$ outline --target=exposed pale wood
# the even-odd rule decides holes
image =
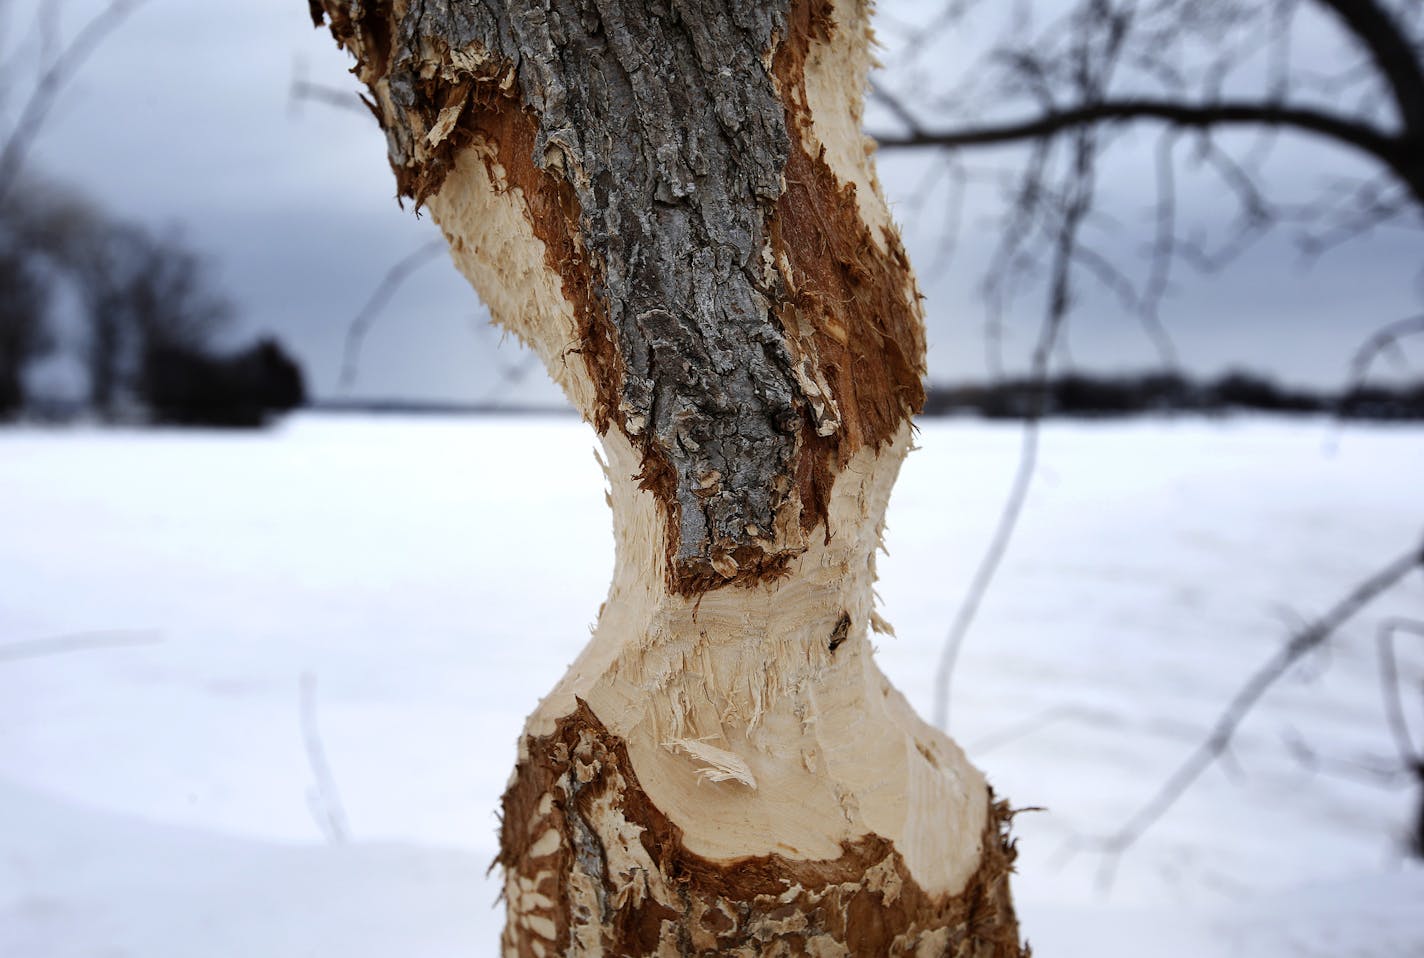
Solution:
[[[637,466],[636,452],[614,432],[604,439],[619,552],[615,580],[591,644],[528,723],[531,735],[548,735],[581,697],[626,745],[643,786],[657,806],[682,829],[688,849],[713,859],[775,854],[798,859],[836,858],[842,843],[873,832],[896,843],[915,879],[930,893],[958,893],[976,866],[988,799],[984,780],[953,743],[921,722],[874,665],[867,633],[873,605],[874,557],[888,494],[908,441],[907,432],[880,453],[864,450],[838,475],[830,509],[830,542],[816,537],[782,580],[756,587],[718,590],[693,598],[667,594],[661,585],[660,554],[647,548],[661,519],[652,495],[629,480]],[[708,781],[719,769],[680,743],[698,742],[727,754],[754,779],[754,787],[733,776],[720,784]],[[850,619],[848,634],[834,653],[829,648],[842,615]]]

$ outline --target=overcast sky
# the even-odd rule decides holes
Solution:
[[[292,104],[293,76],[352,88],[348,61],[325,34],[312,29],[305,0],[148,0],[67,90],[31,161],[30,172],[75,185],[115,212],[158,228],[178,228],[214,262],[220,283],[240,305],[243,331],[275,333],[298,355],[318,396],[356,395],[463,401],[500,396],[528,402],[555,398],[537,370],[514,390],[501,386],[497,369],[520,365],[519,351],[488,327],[482,306],[443,256],[426,267],[399,294],[368,339],[359,380],[347,394],[338,388],[342,340],[349,322],[390,264],[439,234],[430,222],[396,206],[382,138],[369,118],[313,103]],[[1341,382],[1349,355],[1370,330],[1419,310],[1419,235],[1400,232],[1357,244],[1307,269],[1286,237],[1259,246],[1223,275],[1181,281],[1163,312],[1187,368],[1205,373],[1244,363],[1288,380],[1323,385]],[[934,198],[911,198],[924,160],[901,156],[886,158],[881,177],[901,220],[914,219],[907,241],[928,297],[932,380],[983,379],[986,369],[977,270],[993,236],[973,211],[961,236],[961,253],[946,270],[933,270],[941,212]],[[1157,359],[1141,329],[1106,300],[1089,299],[1074,318],[1069,343],[1074,364],[1099,368],[1145,368]],[[1305,180],[1339,171],[1341,162],[1314,144],[1281,143],[1278,175]],[[1150,142],[1144,138],[1140,164],[1124,162],[1109,184],[1133,202],[1150,172]],[[1009,358],[1022,357],[1032,339],[1033,303],[1011,318]],[[1219,190],[1189,185],[1182,204],[1188,215],[1213,216],[1220,203]],[[1129,252],[1149,241],[1148,219],[1124,221],[1110,240]],[[97,1],[73,0],[65,17],[72,30]]]

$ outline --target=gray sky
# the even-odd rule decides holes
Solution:
[[[438,234],[431,223],[397,207],[382,137],[368,118],[312,103],[293,106],[289,93],[294,74],[331,85],[352,85],[347,60],[324,34],[312,29],[304,0],[149,0],[97,55],[61,100],[31,162],[30,172],[75,185],[119,214],[160,228],[177,227],[213,260],[222,284],[241,306],[243,331],[276,333],[299,357],[318,396],[337,397],[342,342],[348,323],[390,264]],[[1288,380],[1325,385],[1341,382],[1349,354],[1374,327],[1420,311],[1418,234],[1398,232],[1359,242],[1306,269],[1287,237],[1263,243],[1224,274],[1201,279],[1185,273],[1163,311],[1187,368],[1207,373],[1243,363]],[[521,401],[546,401],[556,396],[537,369],[515,388],[500,388],[497,369],[519,364],[518,348],[487,327],[478,299],[442,256],[403,289],[370,336],[354,395],[468,401],[499,395]],[[983,304],[977,296],[978,271],[993,237],[983,220],[984,201],[972,205],[950,268],[933,270],[943,198],[911,196],[925,161],[904,155],[883,161],[882,179],[900,219],[912,221],[906,240],[928,297],[932,380],[984,378]],[[1069,342],[1075,365],[1099,368],[1144,368],[1156,359],[1139,327],[1103,297],[1091,297],[1072,321]],[[1308,185],[1349,165],[1318,146],[1283,141],[1271,173],[1283,182]],[[1150,140],[1108,180],[1118,207],[1146,211]],[[1133,216],[1105,231],[1102,241],[1132,255],[1151,237],[1146,216]],[[1182,197],[1185,214],[1207,221],[1221,212],[1220,190],[1188,180]],[[1031,342],[1036,312],[1028,301],[1010,320],[1007,353],[1016,366]],[[97,0],[72,0],[65,21],[73,28]]]

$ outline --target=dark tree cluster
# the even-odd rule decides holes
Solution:
[[[231,356],[218,355],[217,344],[234,315],[230,301],[217,290],[205,261],[176,235],[161,235],[111,217],[92,204],[62,189],[37,188],[15,193],[0,208],[0,418],[14,417],[26,408],[26,370],[49,355],[67,338],[86,375],[88,410],[106,420],[143,418],[194,425],[257,425],[271,413],[298,407],[305,399],[300,369],[270,340]],[[52,305],[66,294],[77,306],[82,321],[78,337],[58,336]]]
[[[1394,421],[1424,421],[1424,381],[1400,386],[1358,384],[1336,392],[1286,387],[1265,376],[1243,371],[1233,371],[1211,380],[1195,380],[1179,374],[1157,372],[1133,375],[1099,375],[1077,372],[1054,376],[1044,380],[1021,377],[1003,379],[984,384],[930,387],[924,414],[930,416],[970,413],[993,419],[1026,419],[1037,415],[1094,418],[1163,413],[1223,414],[1242,410],[1282,414],[1332,415],[1351,420]]]
[[[212,425],[234,427],[261,426],[272,412],[291,410],[305,404],[306,396],[300,367],[269,337],[246,350],[227,356],[214,356],[202,351],[175,346],[155,349],[146,356],[144,376],[150,413],[157,421],[180,425]]]

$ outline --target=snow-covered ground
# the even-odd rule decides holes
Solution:
[[[522,719],[582,644],[609,577],[612,547],[590,432],[572,419],[375,419],[301,416],[264,435],[77,430],[0,432],[0,957],[437,958],[493,954],[502,913],[495,907],[494,814]],[[953,730],[1014,804],[1048,809],[1020,816],[1018,898],[1026,933],[1040,955],[1424,956],[1424,873],[1397,850],[1416,796],[1304,767],[1289,743],[1305,740],[1330,764],[1392,760],[1378,689],[1373,633],[1387,615],[1424,616],[1424,575],[1379,601],[1271,695],[1245,727],[1229,767],[1215,769],[1122,859],[1106,896],[1095,883],[1103,860],[1071,842],[1111,831],[1191,748],[1244,675],[1273,652],[1291,624],[1320,611],[1365,574],[1418,541],[1424,519],[1424,429],[1351,428],[1332,455],[1325,423],[1249,419],[1050,425],[1038,483],[1000,579],[965,650],[955,688]],[[882,665],[922,710],[928,710],[937,647],[995,518],[1018,450],[1014,426],[927,422],[893,500],[880,595],[899,636],[880,641]],[[303,682],[350,838],[337,843],[314,789],[302,718]],[[1424,677],[1424,642],[1402,655],[1411,690]]]

